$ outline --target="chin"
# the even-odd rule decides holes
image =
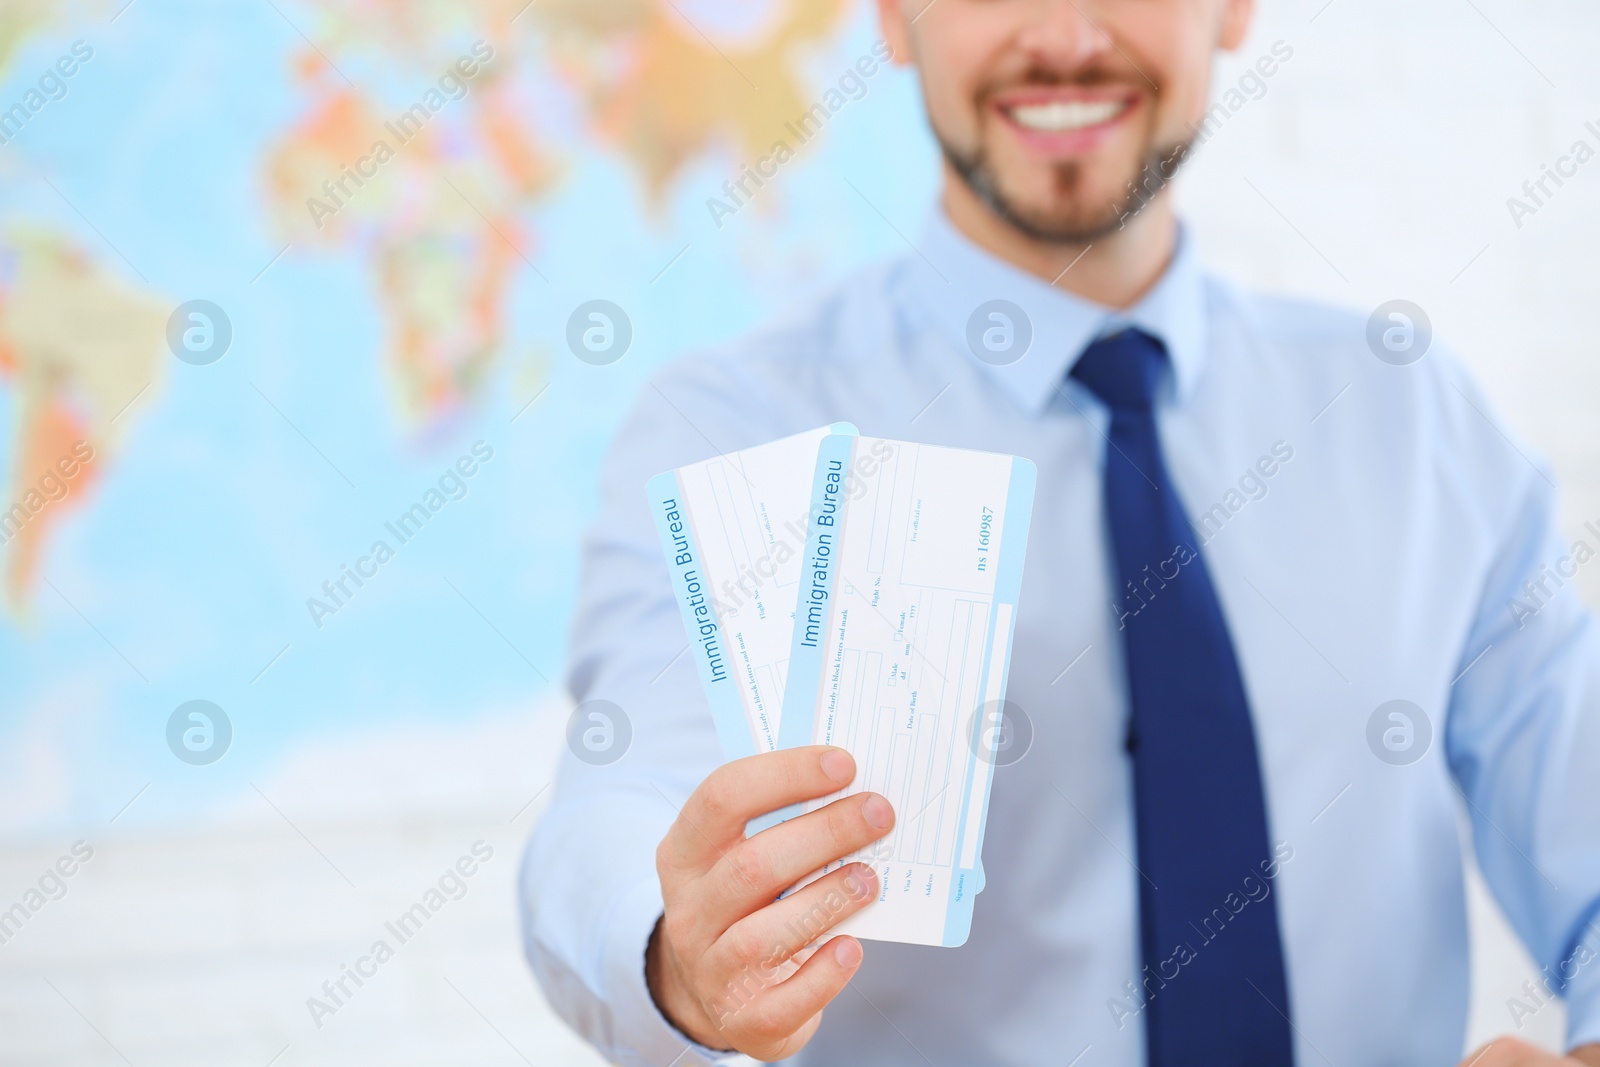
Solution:
[[[1031,239],[1044,243],[1077,246],[1092,244],[1123,228],[1127,220],[1121,211],[1101,210],[1095,213],[1084,209],[1057,209],[1049,211],[1027,212],[1005,212],[1001,215],[1012,227]]]
[[[1092,180],[1083,173],[1081,163],[1059,164],[1051,173],[1033,178],[1020,189],[1000,176],[991,190],[973,188],[997,215],[1029,237],[1054,243],[1083,244],[1097,240],[1122,227],[1132,212],[1142,205],[1130,203],[1129,190],[1136,170],[1129,170],[1130,177],[1119,184],[1098,176]]]
[[[1179,141],[1165,147],[1127,150],[1126,146],[1105,144],[1099,150],[1066,158],[1042,159],[1033,153],[1017,153],[1012,145],[992,143],[985,137],[985,147],[975,152],[955,152],[945,143],[945,156],[966,185],[998,218],[1031,239],[1055,244],[1082,245],[1098,241],[1121,229],[1160,192],[1189,152],[1187,143]]]

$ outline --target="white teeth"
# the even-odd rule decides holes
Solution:
[[[1035,105],[1016,106],[1009,109],[1010,116],[1023,127],[1044,132],[1059,132],[1084,128],[1109,121],[1125,109],[1125,101],[1082,102],[1078,101],[1061,101]]]

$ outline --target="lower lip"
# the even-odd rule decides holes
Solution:
[[[997,113],[1027,147],[1040,154],[1052,157],[1074,156],[1088,153],[1105,141],[1135,110],[1138,102],[1129,102],[1124,109],[1111,118],[1096,125],[1070,130],[1051,132],[1028,128],[1017,121],[1002,108],[996,107]]]

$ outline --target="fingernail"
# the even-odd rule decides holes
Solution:
[[[821,756],[821,764],[824,771],[830,778],[840,782],[849,782],[854,776],[855,766],[853,758],[845,751],[841,749],[833,749]]]
[[[862,810],[863,816],[873,828],[883,830],[892,826],[894,817],[892,807],[883,797],[873,794],[864,802]]]
[[[834,950],[836,960],[841,967],[847,969],[853,968],[861,962],[863,955],[861,945],[852,937],[841,937]]]

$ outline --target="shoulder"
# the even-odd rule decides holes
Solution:
[[[897,329],[899,262],[889,261],[856,272],[816,296],[785,311],[754,330],[726,342],[690,351],[671,360],[655,373],[643,388],[646,401],[651,393],[709,404],[727,419],[753,421],[769,440],[773,427],[786,428],[791,412],[809,416],[810,401],[830,394],[843,382],[865,369],[889,350],[888,342]]]
[[[1213,305],[1230,311],[1259,330],[1281,339],[1316,345],[1335,343],[1363,330],[1365,318],[1355,309],[1296,296],[1258,291],[1212,276],[1207,279],[1209,294]]]
[[[1258,292],[1214,276],[1206,276],[1206,302],[1213,333],[1225,342],[1237,342],[1255,355],[1278,360],[1290,359],[1302,369],[1328,363],[1342,364],[1362,357],[1373,358],[1365,343],[1367,316],[1352,308],[1292,296]]]
[[[744,388],[758,390],[788,383],[807,372],[845,369],[877,351],[876,342],[891,328],[901,263],[894,259],[855,272],[815,296],[785,310],[764,325],[721,344],[691,351],[671,360],[657,373],[656,384],[704,385],[710,379],[737,383]]]
[[[889,349],[885,339],[896,329],[894,308],[898,261],[888,261],[861,270],[749,332],[725,342],[690,350],[671,359],[647,376],[618,432],[616,452],[633,451],[664,469],[751,446],[831,420],[829,400],[845,382]]]
[[[1267,384],[1272,399],[1291,405],[1309,421],[1306,431],[1326,440],[1342,455],[1370,460],[1365,469],[1391,478],[1408,469],[1414,489],[1445,493],[1474,503],[1471,509],[1492,526],[1489,514],[1518,499],[1546,496],[1552,484],[1547,465],[1498,411],[1465,361],[1452,349],[1440,323],[1415,303],[1388,300],[1371,308],[1343,307],[1301,298],[1252,292],[1229,282],[1207,279],[1213,334],[1240,373]]]
[[[1295,381],[1361,388],[1374,400],[1417,413],[1420,406],[1455,410],[1479,405],[1483,399],[1468,368],[1448,344],[1425,309],[1409,301],[1388,301],[1371,308],[1344,306],[1292,296],[1256,292],[1214,277],[1206,278],[1208,310],[1215,347],[1252,374],[1276,368]],[[1499,420],[1489,419],[1498,430]]]

